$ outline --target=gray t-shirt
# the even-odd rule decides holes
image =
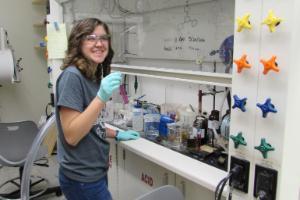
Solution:
[[[74,180],[82,182],[93,182],[98,180],[107,174],[108,166],[109,148],[109,144],[105,139],[105,130],[101,113],[100,115],[90,131],[75,147],[68,145],[64,137],[60,120],[59,109],[61,106],[73,109],[82,113],[95,97],[99,88],[99,84],[84,77],[76,67],[70,66],[64,70],[57,80],[56,89],[56,105],[55,110],[57,114],[58,142],[57,141],[58,157],[60,165],[60,169],[64,175]]]

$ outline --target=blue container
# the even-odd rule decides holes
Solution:
[[[170,118],[171,117],[165,115],[161,115],[159,127],[159,135],[164,138],[167,138],[168,132],[167,124],[170,123],[174,123],[174,120]]]

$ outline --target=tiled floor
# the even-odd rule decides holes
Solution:
[[[44,177],[48,179],[50,187],[53,186],[58,186],[58,164],[56,160],[56,156],[54,155],[48,159],[49,161],[49,167],[35,166],[34,166],[31,174],[34,175]],[[5,181],[18,176],[18,168],[10,167],[0,167],[0,185],[5,182]],[[41,200],[64,200],[66,199],[62,196],[58,197],[54,194],[50,194],[43,197],[36,198],[34,199]],[[1,193],[6,191],[0,190],[0,194]],[[4,190],[8,190],[11,188],[7,188]],[[12,187],[14,186],[9,186]]]

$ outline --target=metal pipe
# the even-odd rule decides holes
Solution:
[[[21,200],[29,200],[30,186],[30,176],[32,167],[37,155],[41,144],[43,140],[48,133],[49,129],[55,122],[55,115],[52,115],[42,127],[39,131],[35,139],[34,140],[32,145],[28,153],[27,159],[25,163],[22,177],[21,186]]]

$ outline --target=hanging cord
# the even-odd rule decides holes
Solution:
[[[137,77],[135,74],[135,79],[134,83],[135,95],[137,92],[138,86],[138,82]]]
[[[215,200],[217,200],[222,199],[218,197],[221,196],[224,188],[227,182],[230,178],[232,175],[232,173],[229,173],[226,177],[221,180],[218,184],[215,191]]]
[[[222,194],[224,189],[227,182],[232,176],[232,175],[237,174],[239,174],[241,170],[241,167],[239,166],[235,166],[235,167],[231,169],[228,175],[219,182],[216,188],[215,193],[215,200],[221,200]],[[229,198],[232,198],[232,194],[230,194],[231,197]]]
[[[53,104],[52,106],[52,103],[48,103],[45,108],[46,120],[48,120],[53,114],[52,110],[50,110],[50,113],[49,111],[49,107],[52,108]]]
[[[124,77],[124,82],[123,83],[125,87],[125,92],[127,96],[128,94],[128,89],[127,78],[127,74],[125,74]]]

